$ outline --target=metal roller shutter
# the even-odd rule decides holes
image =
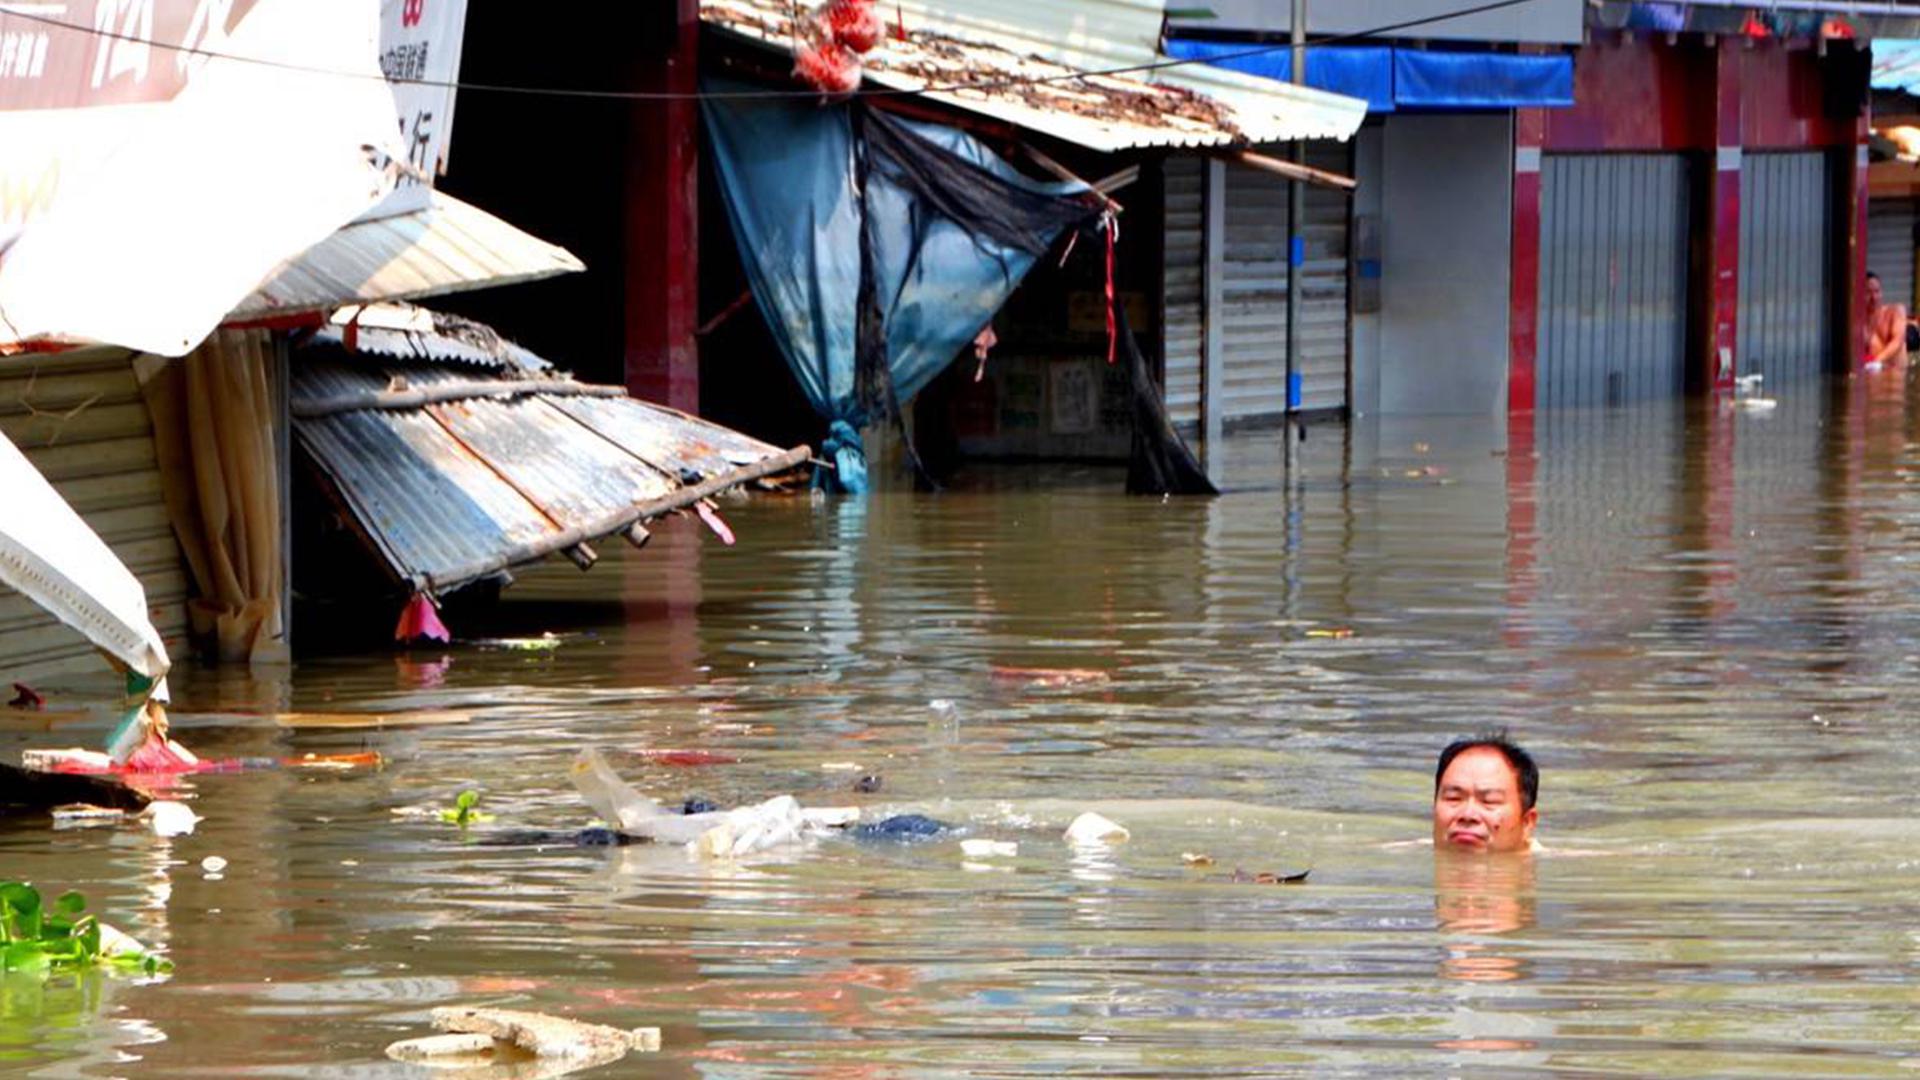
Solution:
[[[1224,358],[1223,420],[1230,422],[1284,414],[1286,408],[1288,181],[1274,174],[1229,162],[1225,172],[1226,210],[1221,314]]]
[[[1829,156],[1819,152],[1745,153],[1741,168],[1739,288],[1736,370],[1741,374],[1764,373],[1770,386],[1808,378],[1826,371],[1832,346],[1832,275],[1831,169]]]
[[[133,372],[130,354],[123,350],[91,349],[0,360],[0,431],[18,447],[144,584],[155,626],[173,649],[185,636],[188,576],[164,506],[149,417]],[[99,663],[90,644],[26,598],[0,586],[0,670],[17,677],[33,677],[33,673]]]
[[[1171,420],[1180,426],[1200,423],[1204,324],[1204,279],[1205,263],[1203,217],[1204,163],[1196,156],[1166,158],[1163,164],[1164,201],[1163,296],[1163,352],[1165,368],[1164,396]]]
[[[1911,312],[1916,308],[1914,261],[1915,255],[1916,200],[1911,198],[1873,199],[1869,204],[1868,267],[1882,278],[1884,299],[1902,304]]]
[[[1349,338],[1348,253],[1351,196],[1345,192],[1309,185],[1305,192],[1305,218],[1302,230],[1306,255],[1301,275],[1301,410],[1335,410],[1346,406]],[[1340,175],[1353,174],[1351,143],[1309,142],[1307,164]]]
[[[1687,234],[1686,161],[1678,155],[1631,154],[1547,155],[1542,158],[1538,398],[1540,407],[1608,405],[1674,396],[1683,391]]]

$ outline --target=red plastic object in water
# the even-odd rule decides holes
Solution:
[[[1020,682],[1038,686],[1055,687],[1107,683],[1112,678],[1108,672],[1099,669],[1026,667],[995,665],[990,668],[990,675],[996,680],[1008,682]]]
[[[394,633],[395,642],[405,643],[425,639],[444,643],[450,641],[450,633],[438,616],[430,600],[422,593],[416,593],[409,601],[401,615]]]
[[[711,751],[675,749],[642,749],[635,752],[637,756],[656,764],[679,767],[695,767],[717,765],[737,764],[740,759],[731,755]]]
[[[830,95],[847,95],[858,89],[862,76],[861,67],[855,54],[836,41],[826,41],[802,49],[797,55],[794,74],[804,82]]]
[[[169,773],[198,771],[204,763],[165,736],[150,732],[144,740],[128,757],[123,766],[124,771],[131,773]]]

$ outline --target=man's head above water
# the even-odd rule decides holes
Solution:
[[[1478,853],[1527,851],[1531,847],[1537,819],[1538,770],[1531,756],[1501,731],[1454,741],[1441,752],[1437,766],[1433,807],[1433,838],[1436,849]]]

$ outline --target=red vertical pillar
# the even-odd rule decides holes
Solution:
[[[1739,285],[1741,169],[1743,153],[1742,104],[1744,57],[1748,54],[1742,41],[1724,37],[1718,42],[1715,63],[1714,125],[1715,141],[1708,227],[1710,231],[1707,265],[1709,269],[1707,349],[1699,359],[1698,385],[1714,392],[1731,392],[1736,373]]]
[[[1540,265],[1541,183],[1541,161],[1547,123],[1544,108],[1522,108],[1515,111],[1514,161],[1510,276],[1509,363],[1508,394],[1509,426],[1515,414],[1529,414],[1535,409]]]
[[[683,95],[674,100],[642,99],[632,102],[627,161],[624,288],[625,384],[633,395],[689,412],[699,410],[699,373],[694,331],[698,321],[698,114],[693,95],[697,90],[698,0],[651,0],[661,33],[651,41],[640,41],[636,87],[639,91]]]
[[[1845,299],[1846,349],[1847,370],[1857,370],[1865,360],[1864,286],[1868,258],[1867,241],[1869,194],[1869,141],[1871,120],[1869,107],[1856,122],[1849,170],[1852,192],[1847,264],[1850,279],[1843,284],[1841,291]]]

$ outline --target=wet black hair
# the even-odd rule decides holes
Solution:
[[[1452,761],[1462,752],[1483,747],[1493,749],[1501,753],[1517,777],[1521,795],[1523,812],[1534,807],[1537,800],[1539,777],[1538,767],[1530,754],[1511,739],[1504,728],[1456,740],[1447,745],[1440,754],[1435,774],[1435,792],[1437,796],[1441,780]]]
[[[1877,281],[1881,280],[1880,275],[1873,271],[1869,270],[1866,274],[1866,278],[1872,280]]]

